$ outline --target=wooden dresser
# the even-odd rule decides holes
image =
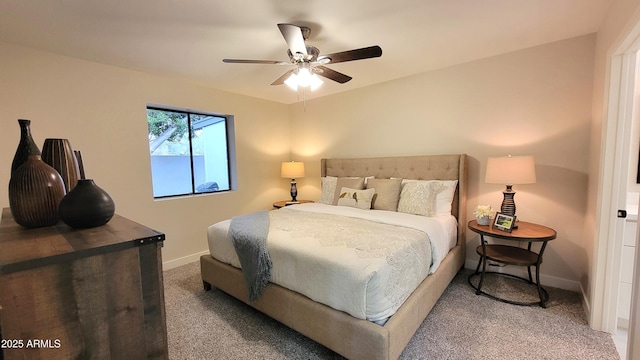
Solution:
[[[117,215],[106,225],[88,229],[73,229],[61,222],[55,226],[32,229],[27,229],[15,223],[9,208],[4,208],[0,225],[0,325],[2,336],[2,359],[168,359],[161,254],[161,248],[166,235]]]

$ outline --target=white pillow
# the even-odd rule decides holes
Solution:
[[[454,196],[458,180],[430,180],[426,181],[420,180],[403,179],[403,185],[398,206],[398,212],[402,212],[422,215],[426,216],[447,215],[451,215],[451,206]]]
[[[340,193],[339,198],[337,204],[339,206],[347,206],[354,207],[362,209],[367,210],[371,209],[371,204],[373,197],[375,193],[375,189],[368,189],[364,190],[342,187]]]
[[[337,182],[338,177],[329,176],[321,177],[321,195],[319,201],[319,203],[327,204],[332,205],[336,188]]]

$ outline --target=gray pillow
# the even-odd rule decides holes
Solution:
[[[372,209],[379,210],[397,211],[398,203],[402,187],[402,179],[398,178],[396,179],[370,179],[367,183],[367,189],[375,189],[375,195],[372,204]]]

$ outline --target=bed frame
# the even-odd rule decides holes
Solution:
[[[444,259],[436,272],[425,279],[383,327],[368,321],[354,318],[345,313],[316,302],[300,294],[274,284],[269,284],[259,300],[248,303],[248,293],[241,270],[216,260],[210,255],[204,255],[200,258],[202,279],[206,291],[215,287],[244,302],[263,313],[349,359],[385,360],[397,359],[451,281],[462,267],[465,259],[466,223],[467,159],[465,154],[450,155],[434,155],[353,159],[321,159],[321,176],[374,176],[379,179],[392,177],[425,180],[459,180],[452,206],[452,214],[458,218],[458,243]]]

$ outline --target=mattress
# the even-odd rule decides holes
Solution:
[[[453,216],[442,216],[428,217],[381,210],[363,210],[355,208],[311,203],[288,206],[270,213],[270,228],[268,240],[268,248],[273,265],[271,282],[304,295],[313,300],[349,314],[354,317],[382,323],[396,311],[424,278],[435,271],[450,249],[455,246],[457,237],[457,222]],[[208,230],[208,242],[211,255],[218,260],[239,268],[240,264],[228,232],[230,220],[226,220],[210,226]]]

